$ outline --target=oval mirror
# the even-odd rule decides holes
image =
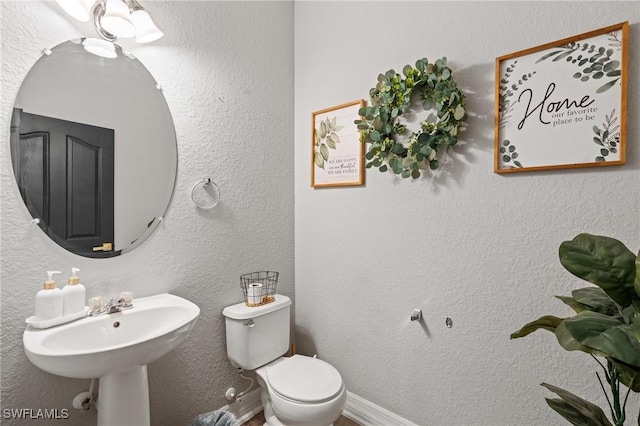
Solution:
[[[96,39],[80,39],[65,42],[45,52],[28,73],[17,95],[11,122],[10,147],[15,178],[23,200],[34,220],[46,234],[60,246],[81,256],[96,258],[117,256],[138,246],[158,225],[167,208],[173,192],[177,169],[177,146],[174,126],[166,100],[153,77],[137,59],[116,45]]]

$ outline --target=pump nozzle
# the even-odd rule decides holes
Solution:
[[[75,274],[80,271],[80,269],[75,267],[72,267],[71,269],[72,273],[71,277],[68,278],[68,284],[73,285],[77,284],[80,282],[79,277]]]
[[[60,271],[47,271],[48,277],[48,281],[53,281],[53,275],[55,274],[59,274],[62,272]]]
[[[55,274],[59,274],[62,272],[60,271],[47,271],[48,276],[48,280],[44,282],[44,289],[51,289],[56,288],[56,284],[54,280],[53,279],[53,275]]]

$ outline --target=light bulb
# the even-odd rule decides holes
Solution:
[[[85,50],[96,55],[107,58],[116,58],[117,54],[114,46],[111,42],[104,40],[93,38],[86,38],[82,43]]]
[[[107,0],[104,14],[100,20],[100,24],[104,30],[115,36],[125,38],[133,37],[136,33],[136,29],[130,18],[129,8],[122,0]]]
[[[160,38],[165,34],[156,26],[148,13],[142,9],[132,11],[130,16],[131,20],[134,24],[136,29],[136,41],[139,43],[146,43],[154,41]]]

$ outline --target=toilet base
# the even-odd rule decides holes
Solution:
[[[262,388],[261,393],[261,400],[264,411],[263,414],[264,414],[265,422],[262,426],[297,426],[293,424],[286,424],[280,421],[275,415],[273,410],[272,405],[268,392],[265,388]],[[331,423],[327,425],[317,425],[320,426],[332,426],[335,424]]]

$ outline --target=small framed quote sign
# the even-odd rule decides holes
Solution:
[[[361,135],[353,121],[360,119],[359,110],[365,106],[364,100],[358,100],[317,111],[312,113],[311,156],[311,187],[346,186],[362,185],[364,181],[364,147],[361,141]]]
[[[625,161],[627,59],[628,22],[622,23],[496,58],[496,75],[494,125],[494,172],[499,173],[597,166],[622,165]]]

